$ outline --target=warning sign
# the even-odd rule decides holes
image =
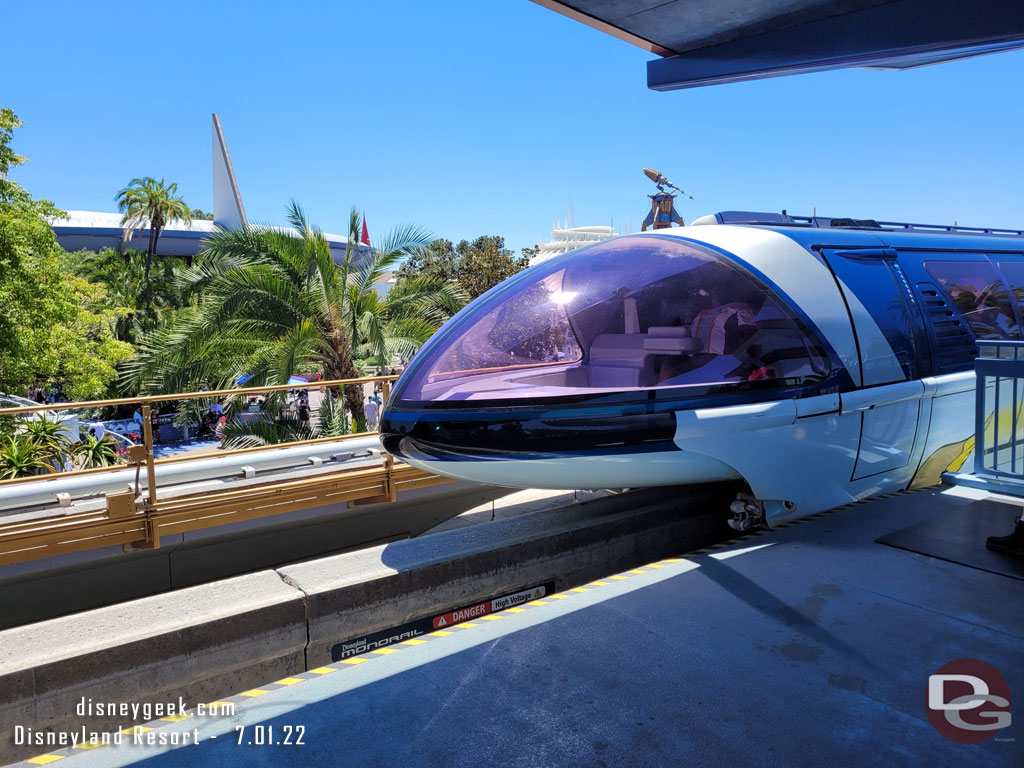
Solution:
[[[492,610],[490,602],[479,604],[466,608],[444,614],[433,619],[433,626],[435,629],[459,623],[490,613]]]
[[[331,650],[332,661],[337,661],[419,637],[433,630],[441,629],[534,600],[544,596],[554,589],[554,585],[549,583],[502,596],[470,606],[464,607],[436,616],[423,618],[389,630],[378,632],[334,645]]]
[[[537,599],[542,597],[546,594],[546,590],[545,586],[540,586],[532,589],[525,590],[509,595],[497,598],[490,602],[490,607],[491,611],[498,611]]]
[[[544,596],[547,591],[546,586],[544,585],[496,598],[490,601],[454,611],[433,618],[433,628],[437,629],[456,624],[494,612],[500,611]]]

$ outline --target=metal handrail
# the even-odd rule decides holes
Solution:
[[[312,382],[301,384],[270,385],[235,389],[153,395],[92,401],[0,408],[0,416],[47,411],[80,410],[121,405],[158,403],[192,399],[209,399],[221,397],[303,389],[314,389],[352,384],[384,382],[383,400],[387,399],[390,389],[389,384],[397,379],[397,374],[368,377]],[[324,437],[248,448],[232,449],[183,457],[152,458],[151,465],[178,463],[214,457],[222,457],[303,445],[321,443],[370,436],[372,431],[334,437]],[[84,469],[0,480],[0,488],[28,483],[51,481],[61,478],[100,474],[122,470],[132,463]],[[144,418],[144,425],[150,423],[148,418]]]
[[[975,404],[975,435],[974,439],[975,473],[986,476],[1024,480],[1024,470],[1017,472],[1018,454],[1024,461],[1024,436],[1018,437],[1018,427],[1024,415],[1024,341],[991,341],[979,340],[975,370],[977,378]],[[1000,406],[1001,386],[1004,380],[1012,381],[1012,391],[1010,407],[1010,436],[1000,439],[1000,423],[1003,410]],[[1000,468],[1000,450],[1010,449],[1010,471]],[[991,423],[988,419],[987,393],[990,381],[994,383]],[[991,464],[985,461],[991,455]]]
[[[156,507],[129,510],[123,515],[112,509],[75,513],[71,515],[0,524],[0,566],[77,552],[122,545],[137,548],[158,548],[162,536],[269,517],[308,508],[311,496],[333,502],[370,503],[394,501],[397,490],[410,490],[445,483],[449,480],[406,465],[397,465],[393,469],[385,467],[351,470],[248,488],[164,500]]]
[[[313,382],[302,384],[271,385],[232,389],[119,398],[105,400],[59,403],[34,406],[22,406],[10,408],[0,408],[0,416],[43,411],[79,410],[119,405],[146,404],[192,399],[203,399],[250,394],[262,394],[267,392],[284,391],[376,382],[389,382],[398,379],[397,374],[380,376]]]
[[[406,490],[449,481],[445,478],[395,462],[388,453],[380,467],[339,471],[244,488],[158,500],[155,473],[156,464],[169,464],[372,436],[372,432],[300,441],[189,456],[154,459],[150,403],[189,399],[204,399],[298,389],[308,389],[383,381],[383,397],[386,402],[394,375],[362,378],[159,395],[0,409],[0,416],[55,410],[74,410],[138,403],[142,405],[144,445],[130,448],[135,452],[128,464],[0,481],[0,487],[122,470],[133,466],[147,473],[146,495],[139,500],[135,492],[107,493],[106,509],[0,524],[0,565],[117,545],[139,548],[159,548],[161,534],[177,533],[290,512],[310,506],[311,498],[361,503],[394,502],[399,485]]]
[[[185,456],[173,456],[153,459],[156,466],[187,462],[196,460],[246,454],[304,445],[311,445],[369,437],[377,433],[371,432],[361,432],[338,436],[314,438],[306,440],[219,451],[215,453],[204,453]],[[0,488],[9,486],[42,481],[53,481],[58,479],[108,473],[114,471],[120,471],[133,466],[129,463],[84,469],[74,470],[0,480]]]

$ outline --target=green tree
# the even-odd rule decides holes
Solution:
[[[0,422],[0,480],[34,475],[58,471],[66,462],[71,450],[71,443],[67,436],[66,426],[40,415],[31,417],[8,418]]]
[[[382,298],[374,287],[397,262],[429,241],[424,231],[417,227],[398,227],[370,250],[358,247],[361,218],[354,209],[350,217],[348,245],[341,264],[336,264],[321,230],[310,225],[298,204],[291,203],[287,215],[298,236],[268,228],[248,227],[218,233],[207,242],[194,267],[184,273],[180,282],[186,297],[198,296],[198,305],[184,310],[177,323],[145,339],[137,356],[126,367],[127,383],[145,392],[169,392],[195,386],[231,387],[243,373],[253,376],[246,386],[286,383],[290,375],[311,364],[329,379],[357,378],[364,367],[387,365],[393,356],[413,353],[465,299],[457,287],[432,278],[416,278]],[[363,393],[361,385],[345,386],[345,403],[356,422],[363,421]]]
[[[459,281],[461,266],[461,257],[450,240],[444,239],[436,239],[423,248],[418,248],[403,262],[396,275],[397,281],[408,280],[420,277],[429,277],[452,282]]]
[[[248,448],[264,445],[303,441],[324,437],[337,437],[350,433],[350,424],[344,407],[340,406],[339,399],[326,391],[319,407],[316,423],[309,426],[296,423],[278,423],[267,421],[254,423],[235,419],[228,421],[226,425],[224,447],[230,449]]]
[[[472,241],[462,240],[455,247],[450,240],[436,239],[424,248],[419,249],[409,256],[397,272],[398,281],[407,280],[419,277],[430,277],[448,281],[456,281],[471,300],[528,266],[527,248],[522,257],[516,257],[513,250],[505,248],[504,238],[497,236],[479,236]]]
[[[201,209],[197,208],[191,208],[191,218],[194,220],[202,220],[213,221],[214,217],[213,213],[205,212]]]
[[[144,293],[143,308],[148,309],[151,302],[150,273],[153,261],[156,256],[158,240],[164,227],[174,219],[181,220],[191,227],[191,211],[177,192],[177,182],[166,186],[164,180],[157,181],[151,177],[133,178],[126,187],[119,191],[115,197],[119,211],[123,214],[121,223],[126,241],[134,229],[149,228],[149,239],[144,271]]]
[[[76,273],[91,282],[105,286],[108,301],[116,311],[115,335],[118,340],[134,343],[143,335],[160,328],[181,305],[176,285],[177,274],[185,268],[184,260],[173,258],[160,259],[147,283],[145,275],[146,255],[131,249],[119,253],[110,247],[97,251],[80,251],[69,256],[69,262]],[[152,291],[150,305],[145,305],[146,286]]]
[[[108,307],[104,289],[70,273],[49,221],[63,214],[48,200],[34,200],[27,191],[9,178],[9,171],[25,161],[9,148],[14,130],[22,125],[12,110],[0,108],[0,391],[22,392],[41,384],[60,384],[71,398],[101,397],[116,375],[115,366],[131,354],[131,347],[114,339],[112,328],[118,314]]]
[[[499,283],[528,267],[528,259],[522,256],[516,258],[515,251],[505,248],[504,238],[497,236],[481,236],[471,242],[461,241],[456,248],[461,260],[459,283],[472,300]]]
[[[23,125],[13,111],[8,108],[0,108],[0,200],[9,202],[17,199],[28,200],[28,195],[20,186],[8,179],[10,169],[26,162],[26,158],[14,152],[10,145],[13,139],[13,130]]]

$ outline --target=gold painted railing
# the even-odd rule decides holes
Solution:
[[[330,503],[372,503],[394,501],[399,491],[439,484],[448,480],[394,461],[387,453],[381,466],[325,473],[290,481],[160,500],[155,475],[156,465],[273,450],[295,445],[309,445],[365,437],[373,433],[363,433],[162,459],[154,458],[150,407],[151,403],[238,396],[288,390],[313,389],[383,381],[383,400],[388,398],[393,375],[363,378],[138,397],[0,409],[0,416],[47,411],[63,411],[136,404],[142,407],[143,444],[129,447],[129,464],[10,479],[0,482],[0,494],[13,485],[116,471],[134,466],[138,475],[144,467],[147,475],[146,494],[140,498],[135,492],[107,493],[105,509],[0,524],[0,565],[122,544],[135,549],[160,547],[161,536],[261,518]]]

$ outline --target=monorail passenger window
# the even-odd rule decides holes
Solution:
[[[1010,287],[1013,300],[1020,311],[1024,314],[1024,261],[1007,261],[1004,257],[997,262],[1000,271]]]
[[[872,385],[891,383],[919,377],[918,354],[911,309],[900,286],[902,276],[895,272],[895,266],[883,259],[847,259],[839,255],[830,255],[828,260],[848,301],[855,299],[861,304],[873,323],[866,323],[856,311],[852,317],[858,337],[858,346],[864,383]],[[872,325],[876,325],[882,336],[874,332]]]
[[[1020,340],[1020,331],[1014,310],[1010,303],[1009,290],[994,266],[989,261],[926,261],[924,266],[929,275],[938,283],[964,316],[978,340]]]
[[[829,371],[827,353],[786,304],[765,285],[724,256],[708,249],[665,238],[622,238],[561,256],[520,274],[498,289],[491,297],[445,327],[418,356],[403,398],[427,400],[531,399],[592,392],[757,382],[759,386],[801,383],[823,379]]]

